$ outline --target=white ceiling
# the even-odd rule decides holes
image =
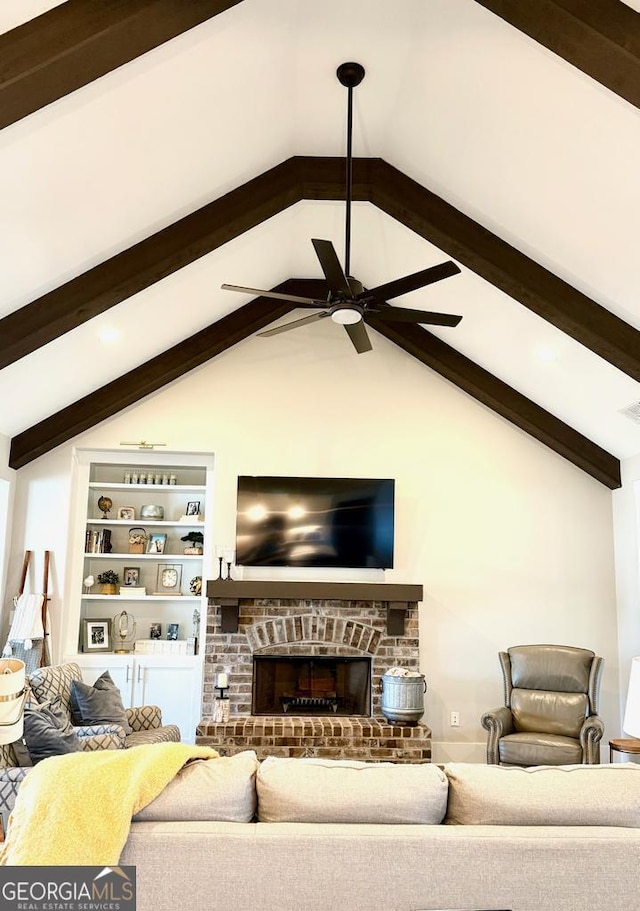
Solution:
[[[4,257],[0,318],[292,155],[345,155],[346,92],[334,75],[344,60],[361,61],[368,73],[354,94],[354,155],[381,157],[640,330],[640,259],[637,255],[640,203],[637,157],[640,146],[640,118],[638,110],[471,0],[322,0],[245,0],[240,5],[0,132],[0,233]],[[309,238],[328,237],[344,255],[344,204],[306,201],[281,214],[0,372],[0,433],[13,436],[235,309],[250,298],[220,290],[221,282],[268,288],[292,276],[322,277]],[[619,411],[640,398],[639,384],[465,268],[462,274],[397,300],[407,306],[463,314],[459,327],[433,332],[620,459],[640,453],[640,427]],[[370,287],[449,258],[369,204],[354,204],[352,272]],[[57,4],[50,0],[2,0],[0,31]],[[322,334],[312,325],[296,330],[296,344],[307,344],[310,359]],[[99,341],[105,327],[120,333],[110,344]],[[336,326],[335,344],[350,345]],[[373,331],[374,351],[359,357],[379,357]]]

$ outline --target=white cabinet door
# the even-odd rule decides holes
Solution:
[[[200,720],[201,665],[192,661],[186,661],[165,656],[160,664],[157,659],[140,657],[136,659],[135,682],[134,696],[136,705],[158,705],[162,711],[163,724],[175,724],[180,727],[182,742],[195,743],[196,727]]]

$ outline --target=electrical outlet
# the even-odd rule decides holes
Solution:
[[[460,727],[460,713],[457,711],[452,711],[450,714],[450,726],[455,727]]]

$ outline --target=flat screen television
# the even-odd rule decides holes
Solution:
[[[253,476],[239,476],[238,481],[236,540],[236,564],[248,566],[388,568],[393,567],[394,535],[394,479],[382,479]]]

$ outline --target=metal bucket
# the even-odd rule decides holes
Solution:
[[[19,659],[4,658],[0,660],[0,744],[12,743],[19,739],[23,736],[23,710],[26,697],[25,678],[25,663]]]
[[[428,691],[424,675],[405,677],[385,674],[381,676],[382,693],[381,710],[385,718],[395,724],[416,725],[424,713],[424,694]]]

